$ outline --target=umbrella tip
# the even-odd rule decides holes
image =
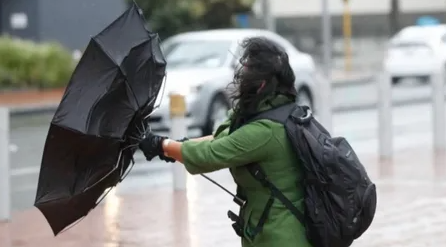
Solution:
[[[139,7],[135,0],[133,0],[133,6],[141,16],[142,15],[144,14],[143,10]]]

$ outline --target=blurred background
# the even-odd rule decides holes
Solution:
[[[316,83],[322,78],[315,74],[323,68],[331,70],[331,74],[325,77],[333,86],[333,111],[338,112],[364,111],[376,108],[377,98],[374,79],[385,65],[389,71],[394,70],[393,81],[398,83],[403,79],[416,79],[395,90],[394,98],[400,105],[429,101],[430,89],[427,84],[430,71],[435,65],[426,66],[426,61],[433,61],[433,54],[424,52],[437,48],[440,61],[446,64],[446,28],[443,24],[446,17],[446,3],[441,0],[355,0],[349,1],[329,0],[324,10],[324,1],[284,0],[136,0],[137,4],[143,9],[149,27],[158,33],[163,41],[163,49],[169,64],[166,95],[170,89],[180,86],[188,100],[188,119],[192,135],[210,134],[217,123],[225,117],[230,105],[225,87],[232,77],[233,68],[241,51],[236,46],[245,36],[266,35],[284,46],[290,55],[298,79],[296,83],[302,104],[316,105]],[[11,139],[13,156],[12,165],[27,169],[17,170],[20,180],[32,179],[27,189],[33,188],[48,124],[78,59],[91,38],[122,13],[132,1],[116,0],[34,0],[0,0],[0,100],[0,104],[7,105],[12,109]],[[169,131],[168,103],[166,99],[152,119],[154,128],[160,131]],[[324,53],[329,51],[328,60],[324,61]],[[324,31],[330,35],[324,42]]]
[[[389,37],[405,26],[420,24],[423,20],[432,19],[443,24],[445,17],[445,2],[440,0],[419,1],[415,0],[362,0],[348,1],[348,8],[345,7],[343,0],[330,1],[331,26],[333,37],[334,68],[340,69],[344,67],[343,58],[345,51],[344,39],[347,29],[351,29],[351,42],[352,69],[366,71],[379,67]],[[82,50],[86,45],[90,36],[122,12],[128,4],[123,0],[80,0],[75,2],[66,0],[57,1],[43,0],[30,1],[22,0],[1,0],[0,25],[0,32],[22,38],[39,42],[56,41],[71,50]],[[235,27],[264,28],[265,24],[262,17],[262,0],[232,0],[228,1],[212,0],[153,0],[149,1],[139,0],[138,4],[144,9],[144,13],[152,28],[160,33],[162,39],[181,32],[196,30]],[[275,18],[275,31],[283,36],[299,49],[313,55],[319,62],[321,57],[321,7],[322,1],[286,0],[272,0],[267,13]],[[351,17],[350,27],[346,26],[346,15]]]
[[[446,11],[446,2],[442,0],[257,0],[137,0],[138,5],[142,8],[149,28],[159,33],[163,42],[162,47],[168,63],[166,91],[159,96],[165,96],[174,90],[185,94],[187,102],[187,122],[191,136],[209,135],[224,118],[231,105],[226,88],[241,52],[238,45],[244,37],[262,35],[272,39],[284,47],[290,55],[290,60],[297,77],[296,84],[300,102],[321,111],[317,96],[320,83],[330,83],[332,94],[329,104],[333,111],[333,130],[336,135],[346,136],[360,154],[378,155],[378,135],[377,108],[379,101],[377,90],[378,75],[385,70],[392,82],[392,101],[394,105],[395,148],[399,150],[403,148],[432,145],[431,106],[432,74],[446,67]],[[10,107],[10,145],[12,181],[12,204],[15,211],[32,208],[42,153],[49,123],[75,67],[90,39],[125,11],[130,1],[116,0],[0,0],[0,105]],[[170,167],[157,161],[147,165],[141,154],[137,152],[135,168],[121,188],[141,188],[171,184]],[[168,133],[170,125],[167,96],[151,119],[153,129],[161,133]],[[412,118],[415,111],[418,117]]]

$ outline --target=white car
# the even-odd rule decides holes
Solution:
[[[402,79],[411,77],[416,78],[424,82],[428,82],[431,74],[442,66],[446,66],[446,25],[434,25],[432,26],[409,26],[402,29],[390,40],[386,56],[384,60],[384,68],[391,76],[393,84],[399,83]]]
[[[290,61],[297,78],[295,84],[298,91],[300,103],[312,106],[314,97],[313,90],[316,69],[315,64],[311,56],[296,49],[292,44],[282,37],[270,31],[253,29],[221,29],[213,30],[190,32],[179,34],[165,40],[162,44],[163,53],[167,61],[167,73],[165,89],[163,95],[162,102],[158,110],[154,112],[150,118],[151,129],[157,131],[168,131],[170,126],[169,115],[169,94],[173,92],[186,95],[188,127],[201,130],[201,134],[206,135],[212,133],[216,126],[227,117],[227,112],[232,105],[227,88],[228,84],[232,81],[235,69],[238,64],[242,52],[239,45],[244,38],[255,36],[263,36],[276,42],[284,48],[289,55]]]

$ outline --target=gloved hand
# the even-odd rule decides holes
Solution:
[[[172,158],[165,156],[164,153],[160,155],[159,154],[159,158],[164,161],[169,163],[169,162],[173,163],[177,161],[176,160]],[[184,139],[182,139],[176,141],[181,142],[189,140],[187,137],[182,138]]]
[[[175,159],[168,157],[163,154],[159,155],[159,158],[164,161],[168,163],[170,162],[171,163],[175,163],[176,161]]]
[[[154,157],[163,155],[164,157],[164,153],[162,145],[163,141],[168,138],[167,137],[156,135],[151,132],[149,132],[143,140],[139,143],[139,147],[145,156],[148,161],[151,161]]]

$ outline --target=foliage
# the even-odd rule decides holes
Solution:
[[[151,28],[163,38],[168,37],[177,33],[194,30],[205,29],[228,28],[233,26],[233,15],[237,13],[245,13],[249,12],[255,0],[135,0],[138,5],[143,11],[145,16],[149,23]],[[130,4],[134,0],[127,0]]]
[[[22,88],[27,87],[52,88],[65,86],[68,82],[75,65],[70,52],[57,43],[43,43],[39,44],[31,41],[8,37],[3,35],[0,39],[0,87],[7,87]]]

